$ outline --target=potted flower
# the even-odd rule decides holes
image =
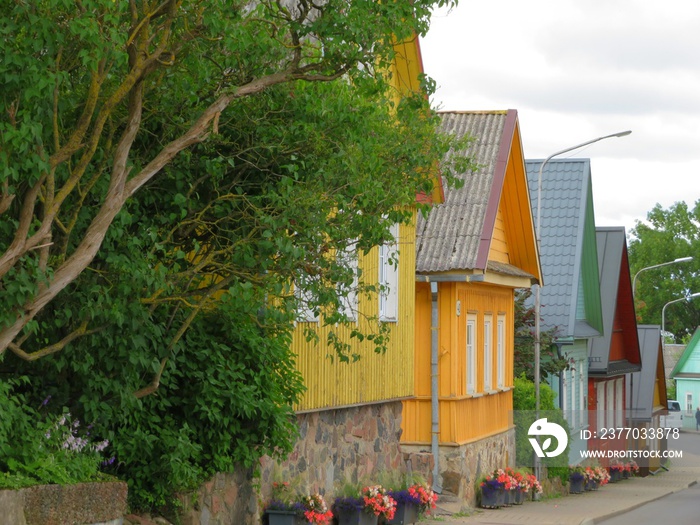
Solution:
[[[329,525],[333,517],[332,513],[328,508],[323,496],[317,493],[305,496],[299,495],[289,482],[272,482],[272,498],[264,508],[263,523],[267,525],[297,525],[298,523],[318,525]]]
[[[390,520],[394,518],[396,507],[396,501],[389,495],[387,490],[380,485],[372,485],[363,487],[359,494],[350,494],[345,496],[337,497],[333,505],[334,513],[338,520],[338,525],[376,525],[380,517]]]
[[[506,467],[503,471],[505,477],[503,478],[504,480],[503,487],[506,493],[505,502],[505,506],[515,505],[515,500],[517,492],[518,486],[518,481],[515,475],[515,471],[511,467]]]
[[[610,482],[615,483],[621,479],[622,465],[617,462],[612,462],[608,468],[610,475]]]
[[[516,486],[515,499],[514,504],[519,505],[523,504],[528,494],[532,488],[528,479],[528,473],[520,471],[515,471],[513,476],[515,480]]]
[[[399,490],[390,490],[389,495],[397,502],[396,511],[393,519],[387,519],[386,523],[390,525],[403,525],[415,523],[421,515],[426,514],[436,507],[438,496],[427,483],[409,482],[410,484]]]
[[[534,474],[527,474],[526,477],[533,499],[537,499],[538,496],[542,494],[543,490],[542,486],[537,478]]]
[[[637,463],[633,460],[629,460],[631,461],[628,463],[631,477],[632,476],[636,476],[637,475],[639,471],[639,467]]]
[[[505,494],[505,474],[499,475],[499,471],[495,471],[495,472],[485,476],[481,480],[479,484],[480,494],[480,504],[482,508],[498,508],[503,506]]]
[[[584,484],[586,479],[584,467],[578,465],[576,466],[569,466],[569,492],[573,494],[581,494],[584,490]]]

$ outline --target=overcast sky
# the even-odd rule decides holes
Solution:
[[[591,158],[596,225],[601,226],[625,226],[628,231],[658,203],[665,208],[681,200],[692,206],[700,197],[700,2],[696,0],[462,0],[453,11],[437,11],[433,17],[430,32],[420,42],[425,72],[437,82],[438,90],[432,101],[435,109],[452,110],[517,109],[519,116],[525,155],[528,159],[540,158],[597,137],[629,129],[633,131],[628,137],[608,139],[561,157],[586,157]]]

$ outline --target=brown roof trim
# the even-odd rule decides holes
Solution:
[[[517,111],[510,109],[507,112],[493,175],[493,181],[486,209],[476,262],[476,267],[480,269],[486,269],[490,245],[493,235],[498,209],[503,188],[514,135],[516,129],[517,119]]]

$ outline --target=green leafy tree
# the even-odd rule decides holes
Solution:
[[[554,405],[554,391],[546,384],[542,384],[540,388],[540,413],[536,412],[535,383],[523,374],[515,378],[514,383],[513,399],[514,421],[516,432],[516,462],[518,466],[533,466],[534,461],[532,444],[530,444],[528,431],[531,425],[539,418],[547,418],[548,422],[560,424],[570,436],[570,429],[568,423],[565,419],[561,410]],[[568,478],[568,466],[569,448],[568,443],[565,449],[559,456],[541,458],[541,464],[547,466],[548,477],[558,477],[564,475]]]
[[[212,473],[254,463],[263,454],[286,454],[295,438],[292,408],[305,389],[288,346],[301,305],[326,314],[327,323],[349,319],[341,301],[352,293],[377,294],[376,284],[354,269],[343,254],[361,254],[391,238],[391,224],[410,221],[416,193],[431,192],[436,159],[443,159],[453,140],[436,133],[437,123],[427,104],[428,89],[397,104],[388,76],[395,42],[426,32],[430,8],[444,1],[355,2],[331,0],[324,2],[123,1],[4,1],[1,17],[4,85],[0,101],[0,331],[0,378],[26,377],[6,406],[37,406],[51,394],[47,411],[68,409],[110,445],[105,452],[115,458],[108,470],[128,480],[133,504],[142,507],[163,505],[173,492],[194,487]],[[466,169],[470,160],[452,157],[440,167],[449,181],[452,167]],[[338,340],[334,350],[341,359],[351,359],[351,348]],[[381,332],[355,336],[372,337],[380,351],[385,341]],[[34,412],[14,410],[25,426]]]
[[[697,255],[700,251],[700,200],[692,208],[683,202],[676,203],[666,210],[658,204],[649,212],[645,223],[638,222],[630,233],[629,250],[630,268],[632,276],[644,268],[672,261],[676,259],[691,256],[696,257],[692,261],[672,264],[644,271],[637,276],[635,297],[638,322],[649,324],[662,324],[662,313],[664,306],[671,301],[685,297],[700,290],[700,275],[698,271],[700,260]],[[665,311],[664,327],[671,340],[679,341],[691,334],[700,323],[700,303],[696,300],[680,301],[669,306]]]
[[[531,298],[533,293],[528,289],[516,291],[515,302],[515,319],[514,326],[515,332],[514,365],[514,377],[524,376],[531,381],[534,381],[534,373],[535,367],[534,350],[535,334],[534,330],[535,318],[535,313]],[[548,376],[557,374],[568,367],[568,361],[565,355],[560,356],[555,345],[557,330],[540,330],[540,374],[544,381]]]

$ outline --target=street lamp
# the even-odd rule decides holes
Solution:
[[[687,262],[693,260],[693,256],[684,257],[675,259],[675,260],[659,264],[646,267],[639,270],[634,276],[632,285],[633,297],[635,297],[636,285],[636,281],[639,274],[644,271],[651,269],[676,263]]]
[[[621,137],[631,134],[630,130],[624,131],[599,137],[565,149],[559,151],[554,153],[545,159],[540,166],[538,176],[537,199],[536,236],[537,247],[539,252],[541,241],[541,208],[542,176],[545,165],[553,158],[557,156],[580,148],[608,138]],[[540,292],[540,287],[537,283],[535,286],[535,339],[534,343],[535,363],[535,371],[536,416],[539,416],[540,402],[540,390],[539,386],[540,374],[540,311],[541,307]]]
[[[557,156],[580,148],[608,138],[621,137],[631,134],[631,130],[628,130],[616,133],[599,137],[553,153],[542,162],[540,166],[538,175],[537,198],[536,235],[536,243],[539,254],[541,242],[541,231],[540,233],[541,213],[542,174],[545,166],[551,159]],[[535,288],[535,329],[534,352],[535,367],[534,371],[536,419],[539,419],[540,405],[540,335],[540,312],[541,308],[540,285],[536,283]],[[535,454],[535,468],[538,479],[540,474],[539,469],[539,457]]]
[[[691,298],[700,297],[700,293],[693,293],[686,297],[682,297],[678,299],[673,300],[665,304],[662,309],[662,321],[661,328],[662,346],[665,350],[665,339],[664,335],[665,329],[665,313],[666,307],[671,304],[685,300],[689,302]]]

